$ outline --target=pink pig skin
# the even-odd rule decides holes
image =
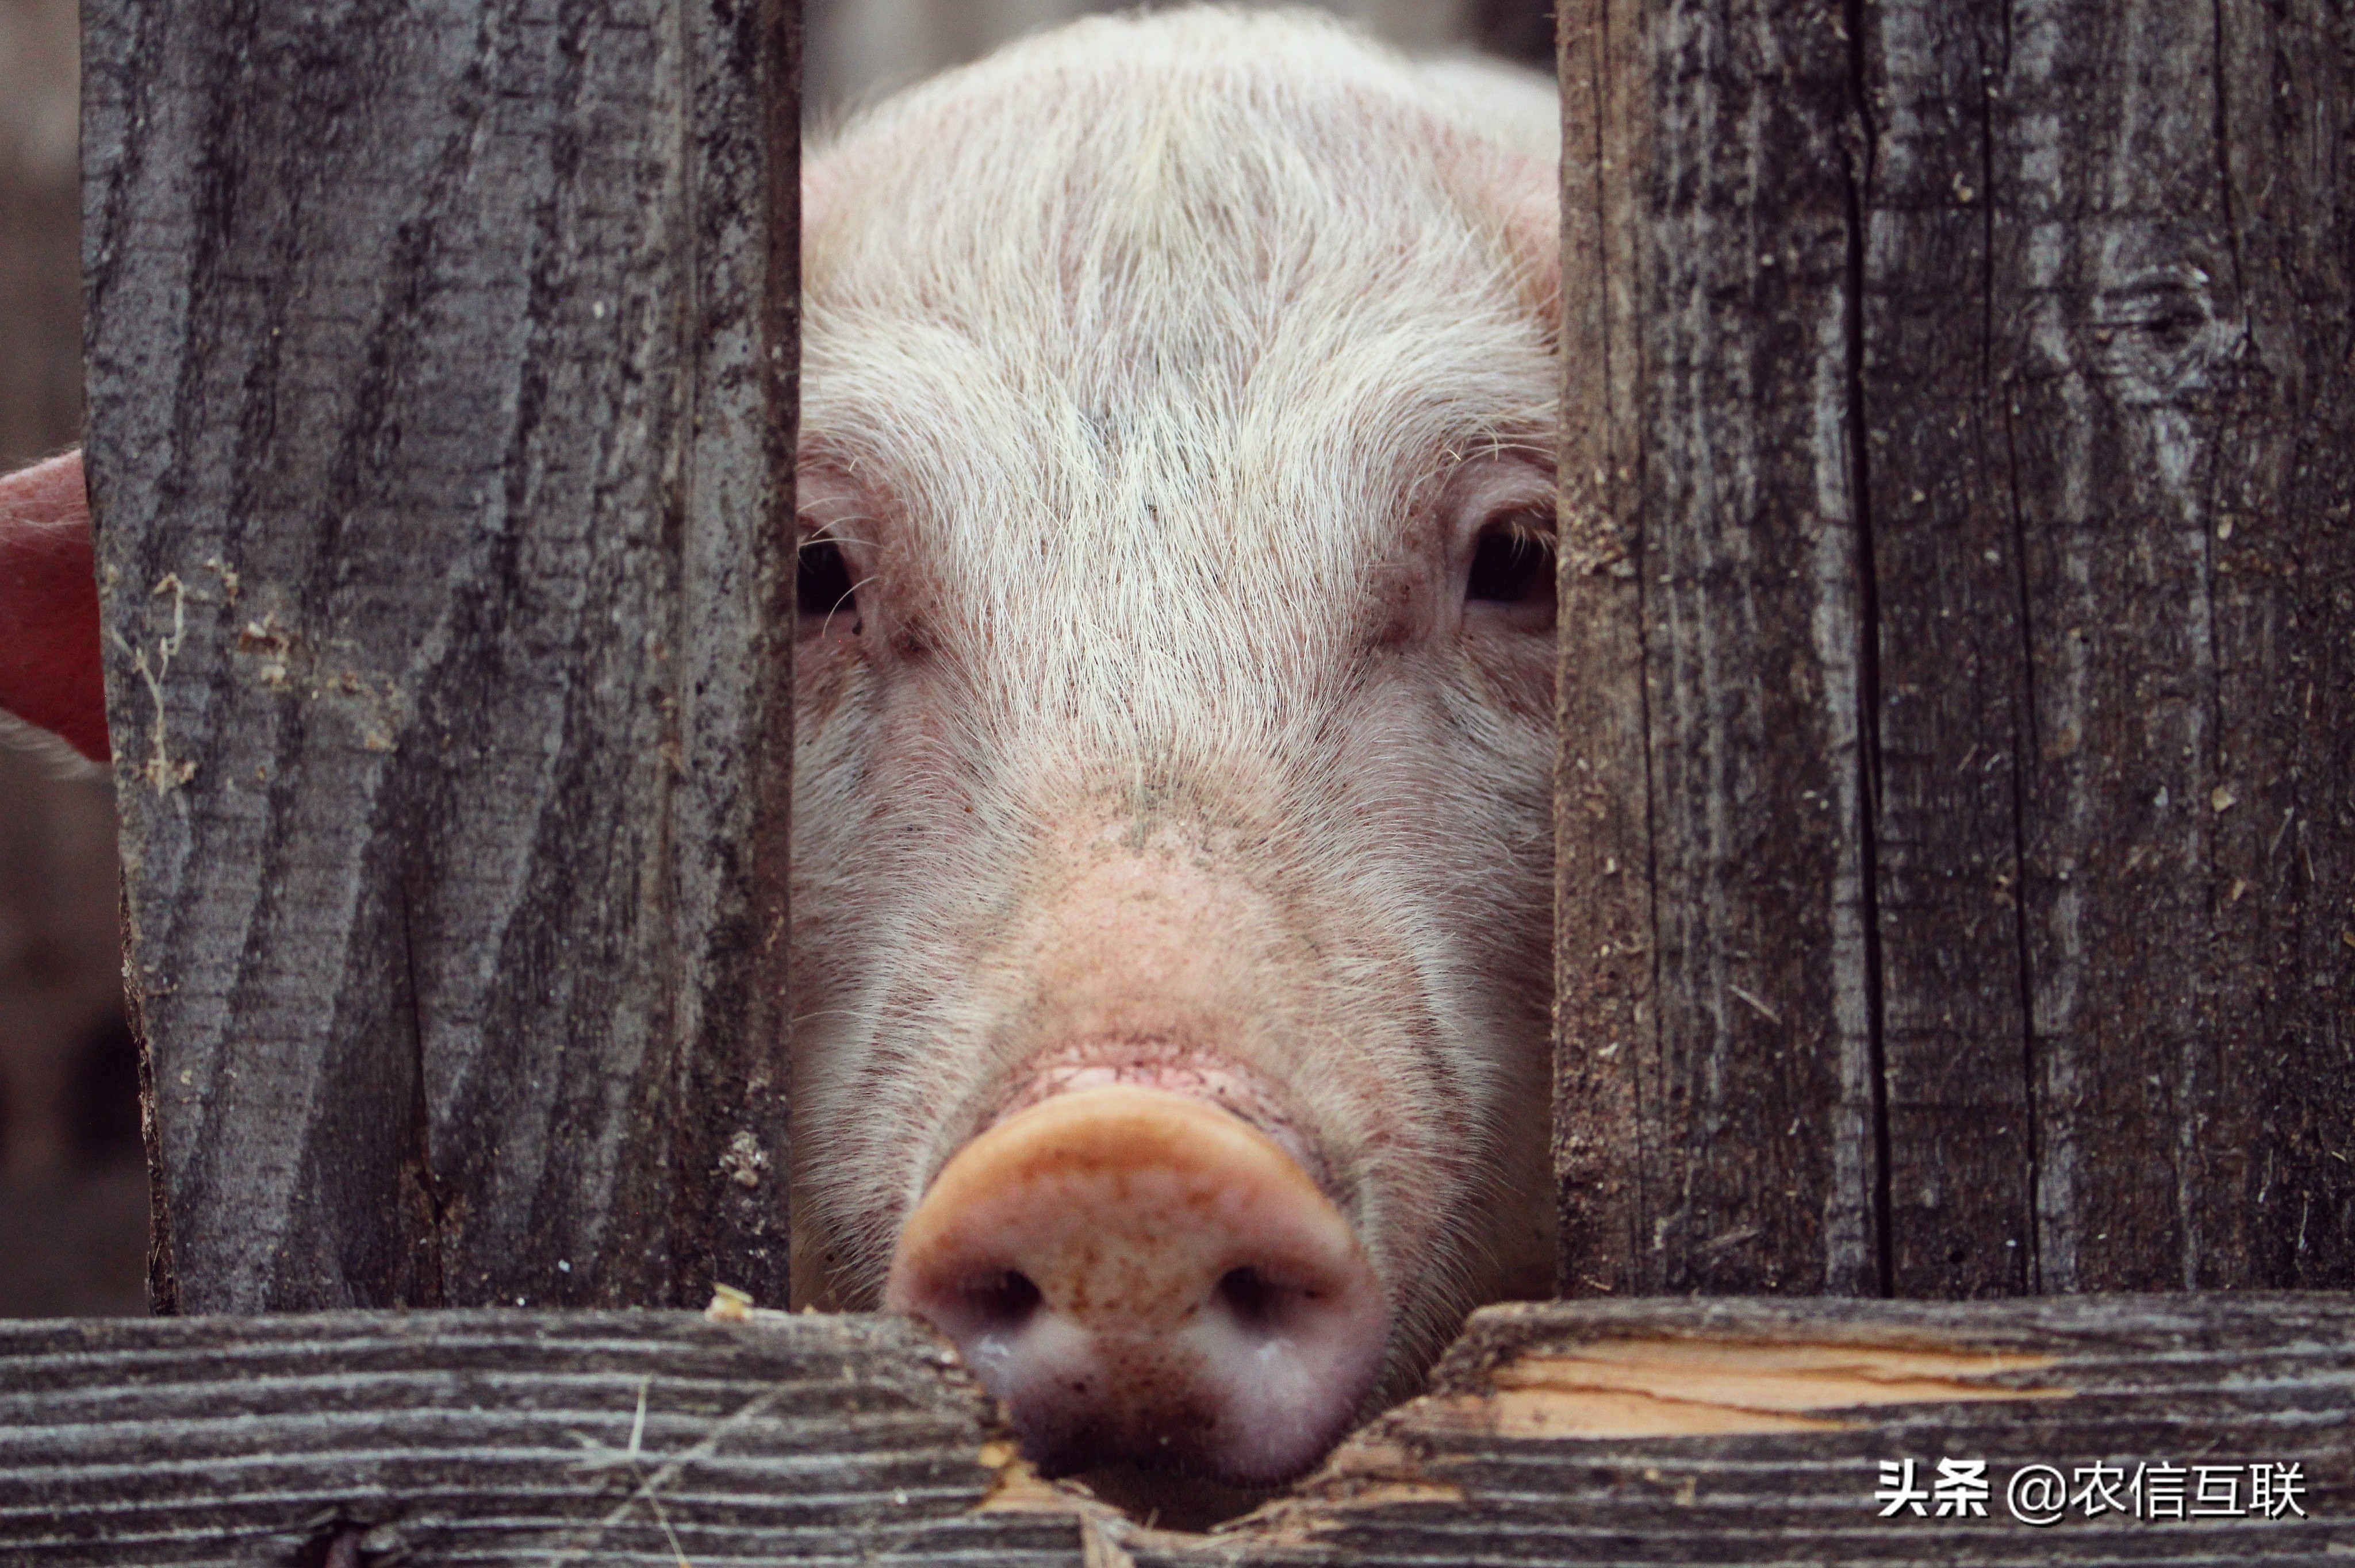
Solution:
[[[104,763],[110,755],[105,719],[93,546],[80,455],[75,451],[0,480],[0,710],[59,736],[85,757]]]

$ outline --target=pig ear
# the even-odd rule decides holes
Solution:
[[[1446,171],[1460,200],[1500,249],[1525,307],[1537,319],[1550,345],[1559,345],[1563,318],[1561,213],[1558,165],[1551,161],[1490,143],[1476,143],[1464,150]]]
[[[1554,165],[1518,157],[1503,227],[1503,238],[1528,303],[1542,323],[1549,344],[1559,345],[1563,324],[1562,234],[1558,169]]]
[[[1498,240],[1525,302],[1552,344],[1559,344],[1563,316],[1560,157],[1563,147],[1559,95],[1551,79],[1527,69],[1477,58],[1444,58],[1423,61],[1420,68],[1428,85],[1457,115],[1457,132],[1437,138],[1444,176],[1458,196]]]
[[[799,221],[805,232],[815,227],[823,215],[832,183],[822,164],[805,162],[800,174],[800,202]]]
[[[81,456],[77,451],[0,479],[0,710],[59,735],[84,756],[100,762],[109,760],[92,536]]]

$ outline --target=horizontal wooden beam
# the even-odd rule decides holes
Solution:
[[[357,1526],[361,1563],[736,1564],[851,1560],[938,1562],[974,1552],[1008,1563],[1071,1561],[1077,1529],[1071,1520],[975,1514],[999,1474],[983,1452],[992,1435],[988,1402],[925,1331],[905,1319],[837,1316],[730,1326],[676,1311],[449,1311],[0,1324],[0,1561],[21,1565],[320,1563],[336,1536]]]
[[[1802,1299],[1650,1299],[1514,1306],[1481,1311],[1433,1374],[1433,1393],[1375,1423],[1252,1528],[1270,1562],[1430,1563],[1965,1563],[2312,1562],[2355,1544],[2355,1298],[2342,1294],[2080,1297],[1949,1303]],[[2075,1494],[2081,1471],[2111,1467],[2122,1502],[2139,1467],[2184,1467],[2183,1520],[2070,1508],[2051,1526],[2018,1523],[2005,1495],[2015,1475],[2034,1465],[2051,1466]],[[2305,1516],[2188,1518],[2199,1466],[2216,1494],[2228,1467],[2245,1506],[2252,1466],[2300,1466]],[[1940,1460],[1986,1464],[1986,1517],[1936,1517]],[[1925,1511],[1881,1518],[1883,1467],[1909,1465]]]
[[[986,1399],[940,1341],[900,1319],[760,1313],[729,1323],[666,1311],[387,1313],[0,1324],[0,1560],[29,1568],[272,1563],[296,1565],[644,1563],[715,1568],[802,1563],[1163,1564],[1813,1562],[2312,1562],[2355,1548],[2355,1298],[2338,1294],[2050,1298],[1962,1304],[1739,1300],[1532,1304],[1482,1311],[1434,1374],[1433,1393],[1373,1423],[1295,1492],[1214,1535],[1143,1528],[1081,1493],[1028,1477]],[[2047,1466],[2066,1490],[2057,1522],[2033,1528],[2015,1519],[2014,1477]],[[1984,1465],[1987,1490],[1940,1481],[1941,1462]]]

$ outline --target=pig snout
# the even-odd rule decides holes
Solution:
[[[1391,1318],[1380,1285],[1348,1222],[1278,1143],[1220,1107],[1164,1089],[1119,1085],[1060,1093],[1006,1118],[964,1146],[945,1166],[903,1229],[886,1288],[886,1305],[923,1317],[954,1339],[986,1386],[1007,1403],[1026,1452],[1050,1475],[1124,1461],[1203,1473],[1240,1484],[1285,1480],[1319,1458],[1348,1425],[1380,1373]]]

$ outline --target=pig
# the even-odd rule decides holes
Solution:
[[[1049,1473],[1156,1466],[1251,1487],[1297,1476],[1366,1411],[1408,1389],[1471,1302],[1550,1288],[1547,1154],[1560,132],[1551,85],[1498,66],[1420,65],[1313,16],[1202,8],[1076,23],[919,86],[815,145],[805,168],[793,969],[801,1265],[830,1300],[917,1313],[954,1338]]]
[[[1555,590],[1553,471],[1561,316],[1556,105],[1550,83],[1498,66],[1412,61],[1314,15],[1206,7],[1074,23],[919,86],[814,142],[804,169],[804,334],[792,912],[797,1293],[826,1305],[915,1313],[952,1339],[1049,1475],[1133,1468],[1264,1489],[1303,1473],[1359,1417],[1409,1391],[1472,1303],[1550,1290],[1553,1210],[1547,1171]],[[86,511],[74,458],[0,482],[0,705],[104,755]]]

